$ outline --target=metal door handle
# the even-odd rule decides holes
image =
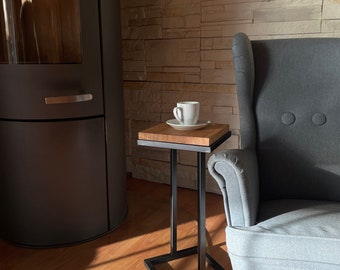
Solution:
[[[90,101],[93,99],[93,95],[91,94],[81,94],[79,95],[62,96],[52,97],[45,97],[45,104],[49,105],[50,104],[57,104],[70,103],[74,103],[81,102]]]

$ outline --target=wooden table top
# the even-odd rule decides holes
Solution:
[[[217,124],[211,123],[201,129],[195,130],[177,130],[171,127],[165,123],[162,123],[142,131],[138,132],[138,139],[141,140],[153,141],[162,142],[183,144],[194,145],[206,146],[210,146],[225,134],[229,131],[229,125],[225,124]]]

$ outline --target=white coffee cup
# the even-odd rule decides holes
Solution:
[[[199,113],[200,103],[197,101],[183,101],[177,103],[177,107],[174,107],[173,112],[174,115],[181,125],[195,125],[197,122],[199,117]]]

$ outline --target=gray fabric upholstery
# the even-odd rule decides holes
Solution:
[[[259,41],[252,42],[256,77],[254,89],[254,109],[256,121],[256,145],[259,164],[261,197],[265,199],[294,198],[340,200],[340,99],[340,39],[302,39]],[[325,119],[325,123],[322,122],[322,115]],[[238,65],[237,60],[234,65]]]
[[[246,150],[230,150],[230,151],[213,155],[208,161],[208,168],[213,168],[210,172],[214,177],[222,191],[228,224],[232,224],[235,226],[250,226],[255,224],[257,218],[259,197],[258,191],[257,172],[257,159],[254,151]]]
[[[266,202],[265,210],[272,211],[277,211],[280,207],[286,208],[289,204],[298,210],[286,212],[265,220],[252,227],[227,227],[227,243],[229,255],[232,257],[243,258],[253,266],[247,269],[262,269],[262,264],[267,264],[267,260],[272,263],[276,264],[283,269],[340,269],[340,231],[339,227],[340,213],[340,204],[321,201],[295,201],[291,202],[285,201]],[[308,268],[301,267],[300,264],[308,263]],[[233,263],[234,269],[239,269],[238,266]],[[257,260],[256,265],[252,260]],[[256,266],[258,263],[260,267]]]
[[[212,155],[208,162],[208,169],[219,185],[222,191],[229,226],[226,231],[228,250],[234,270],[297,269],[340,269],[340,38],[316,38],[250,41],[245,34],[239,33],[234,38],[233,51],[238,100],[240,109],[241,139],[241,150],[230,150]]]
[[[239,34],[234,37],[233,46],[233,54],[234,62],[238,65],[234,65],[235,71],[235,78],[237,82],[237,86],[238,92],[237,91],[239,107],[242,108],[242,113],[240,116],[240,127],[242,134],[241,149],[255,149],[256,136],[255,121],[253,111],[253,103],[254,81],[255,77],[254,68],[253,52],[252,50],[251,43],[247,42],[247,38],[244,34]]]

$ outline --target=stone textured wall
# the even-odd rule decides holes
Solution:
[[[123,61],[124,90],[125,94],[126,140],[127,167],[134,177],[160,182],[168,183],[170,174],[169,163],[169,150],[140,147],[136,145],[138,131],[172,118],[172,109],[179,100],[197,100],[201,102],[200,120],[211,120],[212,122],[229,124],[234,135],[216,151],[231,148],[239,148],[239,119],[231,51],[232,36],[238,32],[245,32],[252,39],[284,38],[322,36],[340,36],[340,0],[174,0],[121,0]],[[196,153],[181,151],[178,157],[179,185],[196,189]],[[207,173],[207,190],[218,193],[218,187]]]

